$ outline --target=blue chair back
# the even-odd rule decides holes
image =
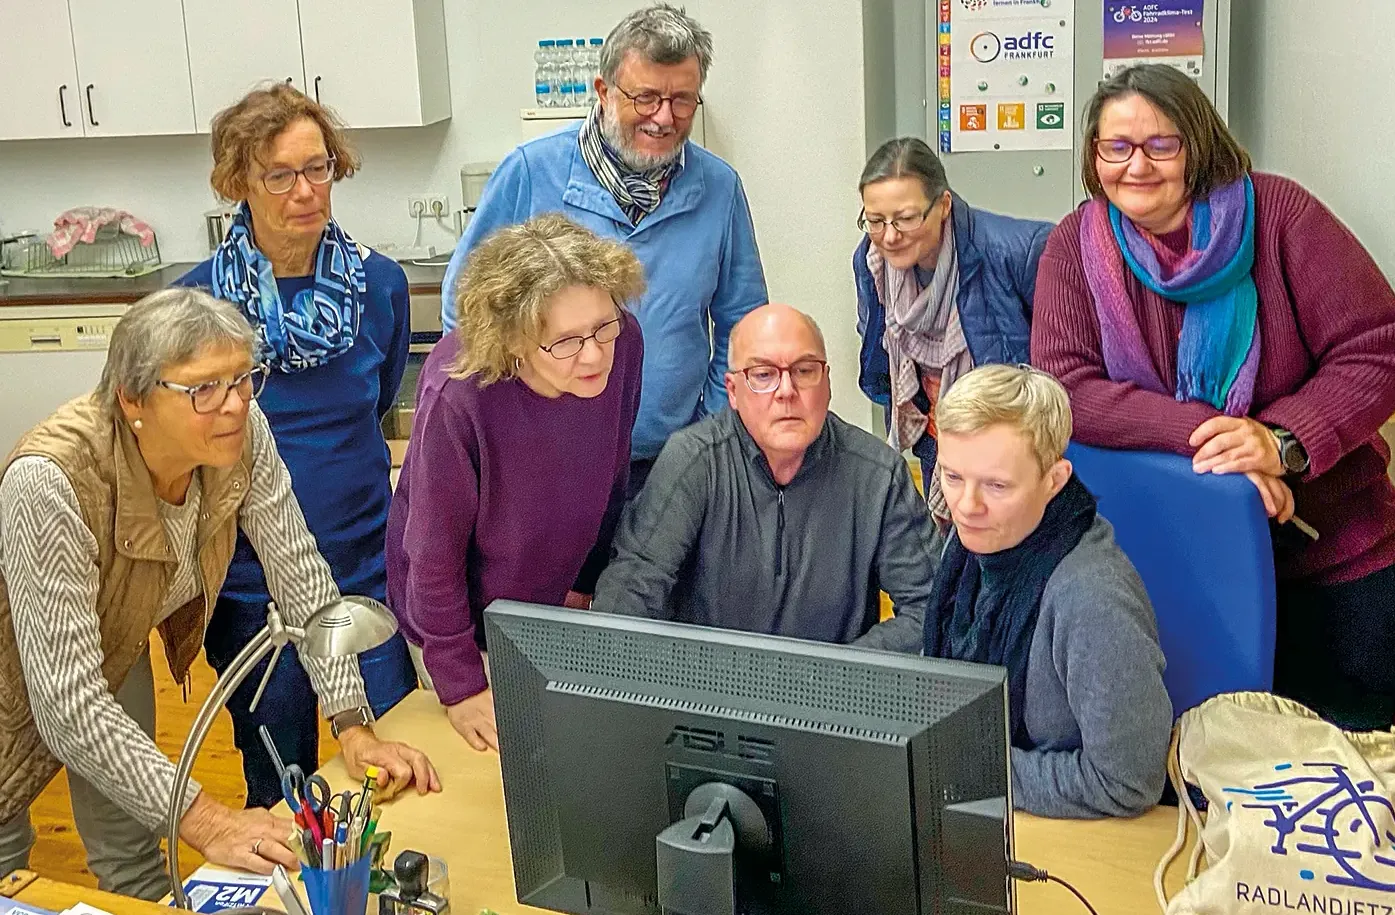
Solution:
[[[1166,659],[1165,681],[1176,715],[1223,691],[1272,689],[1276,617],[1276,587],[1269,524],[1258,492],[1244,476],[1193,473],[1189,458],[1171,454],[1105,449],[1072,443],[1066,453],[1081,480],[1098,499],[1100,513],[1114,526],[1117,542],[1136,567],[1146,587],[1157,617],[1161,646]]]

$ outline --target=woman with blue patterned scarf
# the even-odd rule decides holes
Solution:
[[[407,281],[400,265],[352,241],[331,216],[330,193],[335,181],[352,175],[360,163],[335,115],[298,91],[280,83],[252,93],[214,118],[212,187],[222,198],[241,203],[226,237],[210,258],[178,281],[180,285],[199,286],[236,305],[251,323],[270,374],[260,401],[309,527],[343,592],[386,599],[385,532],[390,497],[390,456],[379,424],[398,394],[407,360],[410,331]],[[267,725],[286,763],[296,762],[310,772],[318,768],[318,719],[313,691],[292,648],[282,654],[267,691],[253,715],[248,706],[262,672],[255,673],[229,704],[248,787],[248,806],[271,806],[281,799],[280,784],[257,734],[257,725]],[[221,672],[264,624],[269,593],[262,566],[246,538],[241,538],[204,642],[210,663]],[[399,636],[360,659],[370,707],[335,717],[333,730],[382,714],[417,686],[404,640]]]

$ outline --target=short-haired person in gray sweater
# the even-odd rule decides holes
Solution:
[[[592,606],[597,610],[900,651],[918,651],[941,541],[902,457],[884,442],[830,413],[829,371],[823,337],[811,318],[785,305],[764,305],[745,316],[732,330],[726,388],[731,407],[673,434],[662,450],[642,491],[624,512],[614,540],[614,557],[597,584]],[[878,624],[880,589],[892,596],[896,618]]]
[[[1063,456],[1072,429],[1068,394],[1052,376],[1026,366],[989,365],[967,372],[943,395],[936,408],[939,448],[937,468],[954,527],[939,565],[924,634],[925,655],[1001,665],[1009,670],[1012,794],[1017,808],[1049,817],[1133,816],[1155,805],[1161,796],[1173,713],[1162,679],[1164,664],[1151,603],[1136,570],[1114,540],[1112,526],[1096,512],[1096,502]]]

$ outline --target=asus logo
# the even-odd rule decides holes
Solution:
[[[772,741],[759,738],[736,735],[734,743],[723,732],[704,728],[677,725],[665,740],[665,746],[678,746],[689,752],[715,755],[771,765],[774,761],[775,746]]]

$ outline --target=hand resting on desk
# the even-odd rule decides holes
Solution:
[[[447,716],[454,729],[476,750],[483,751],[487,749],[498,751],[498,741],[493,702],[492,687],[485,690],[458,703],[446,708]]]

